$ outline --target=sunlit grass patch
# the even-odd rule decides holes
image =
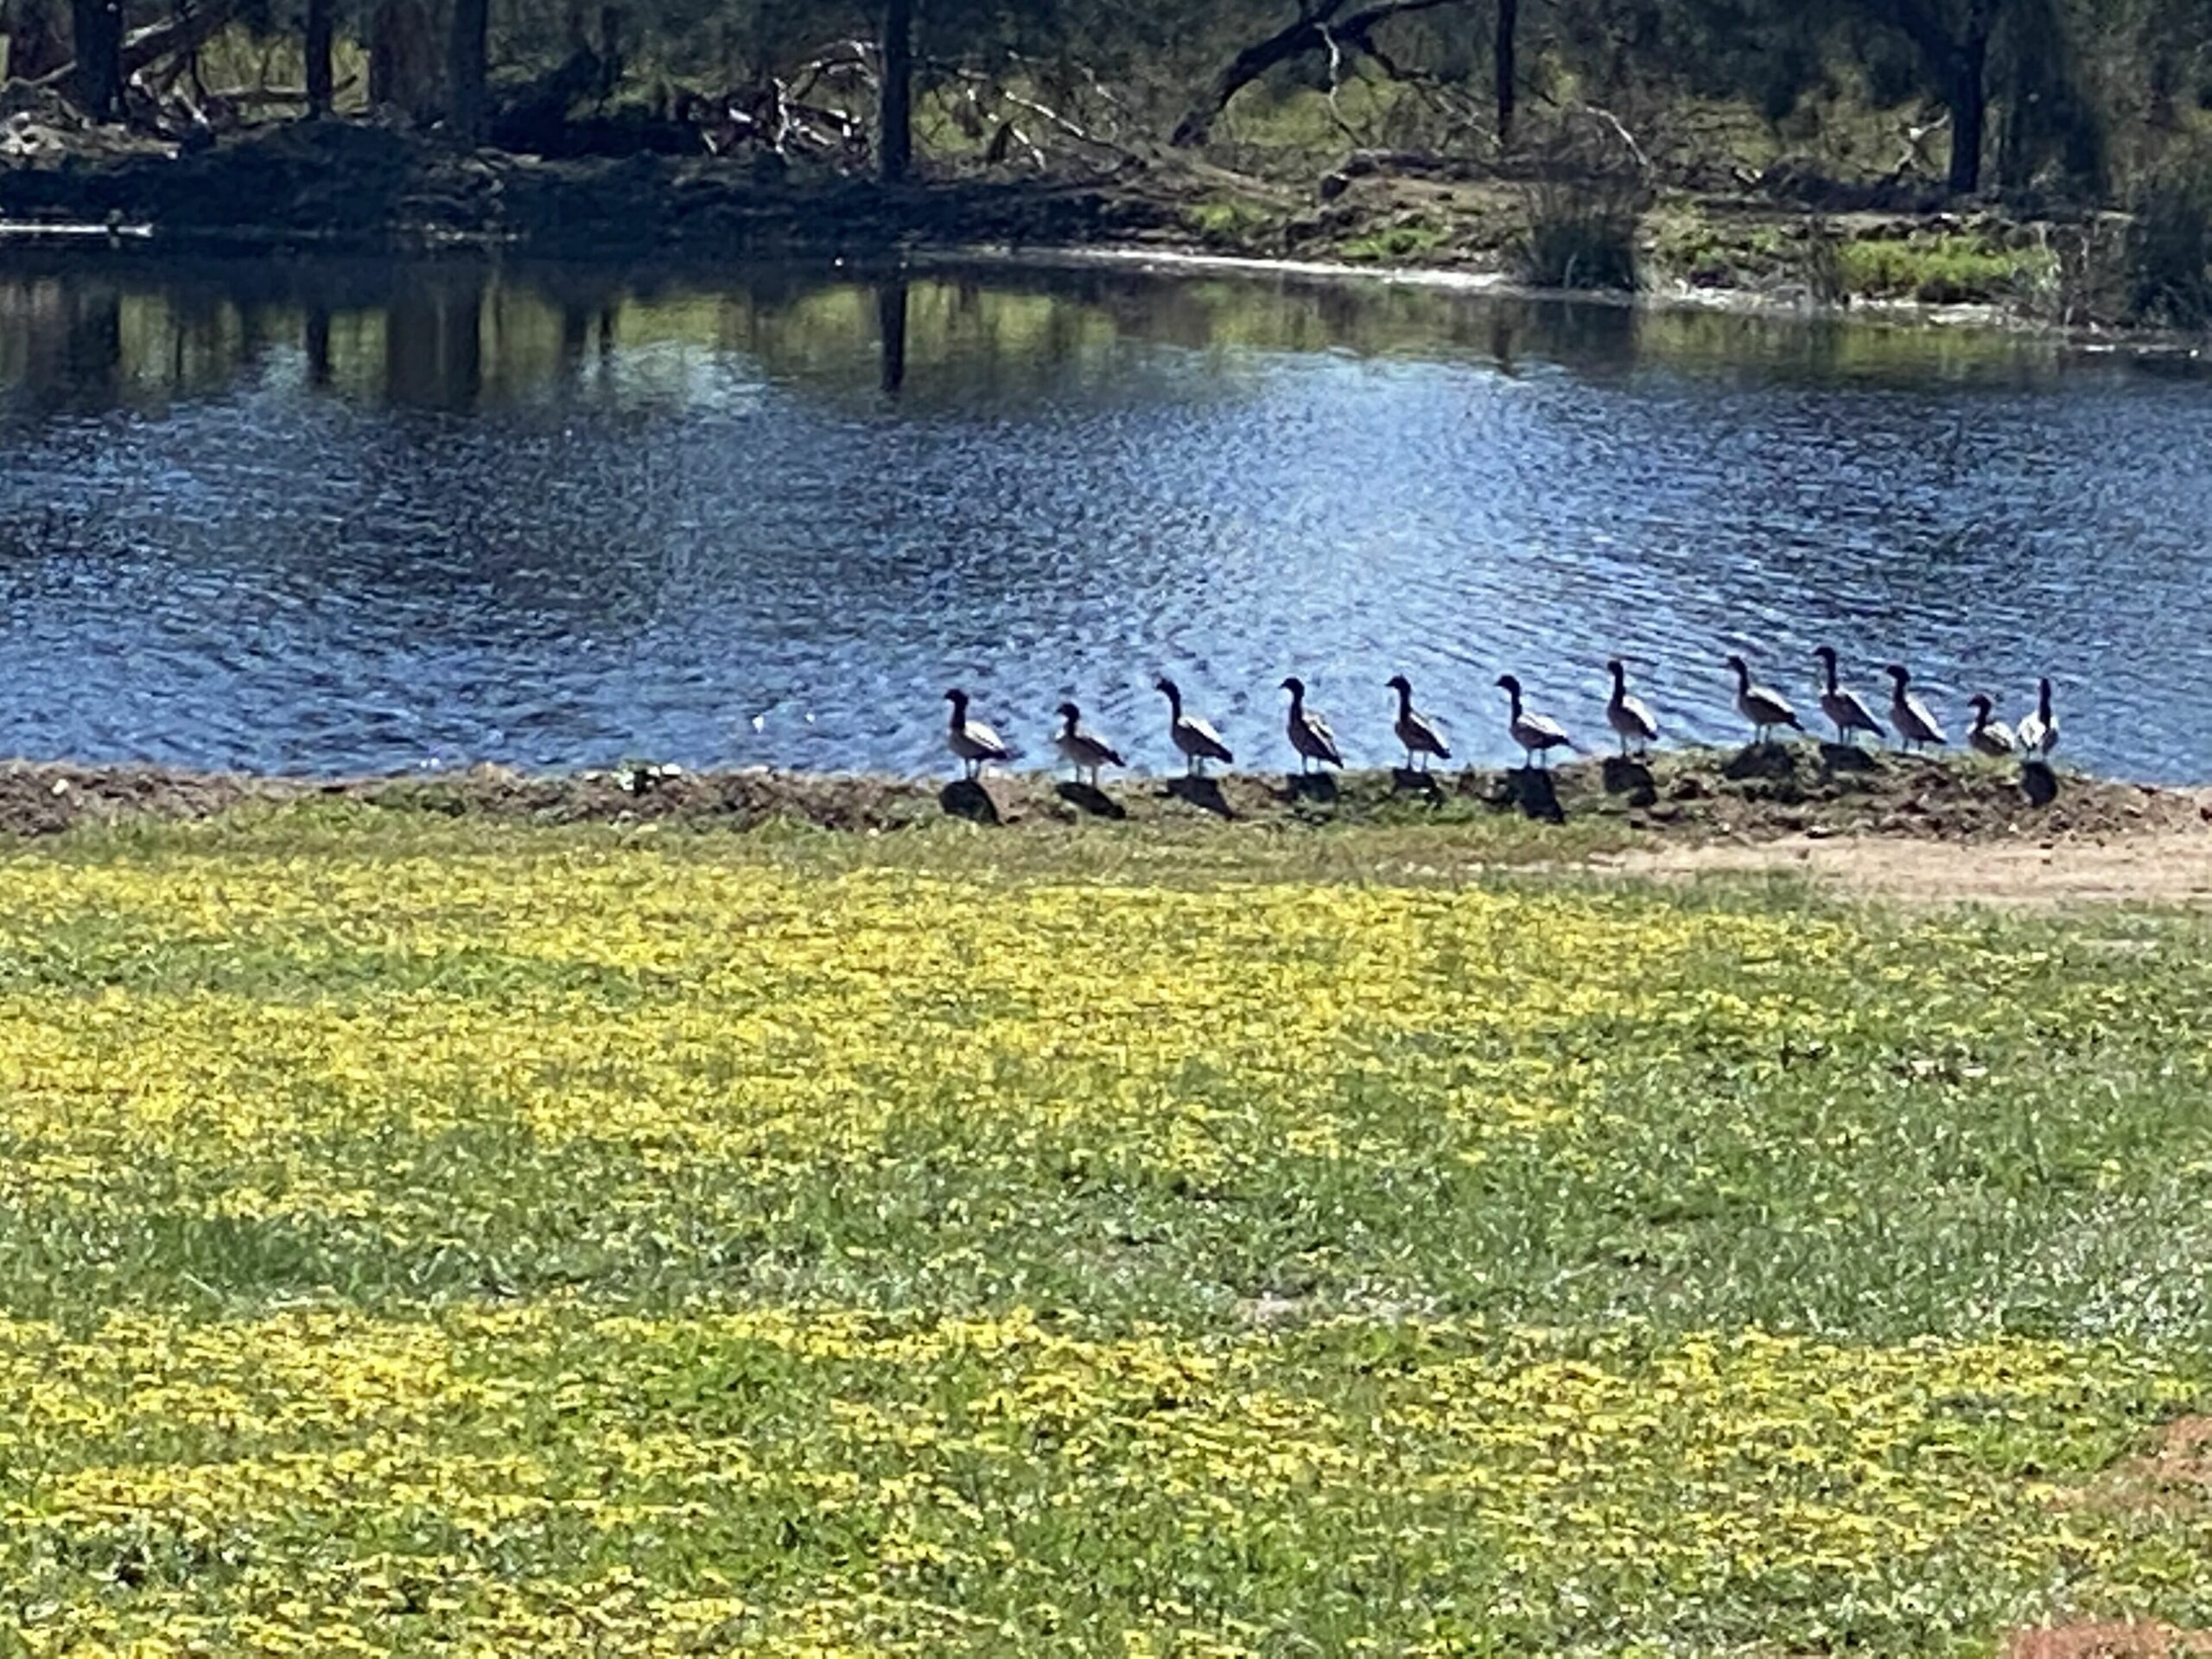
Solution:
[[[308,812],[71,841],[7,859],[0,882],[0,1555],[16,1631],[32,1649],[702,1651],[1124,1646],[1134,1651],[1350,1650],[1990,1652],[2000,1630],[2079,1609],[2205,1624],[2206,1508],[2113,1503],[2106,1469],[2210,1402],[2212,965],[2202,919],[2103,913],[2076,923],[1850,911],[1774,887],[1661,890],[1572,876],[1470,877],[1460,828],[1257,838],[1248,848],[924,834],[904,841],[537,830]]]
[[[1986,302],[2018,297],[2036,283],[2049,279],[2056,262],[2045,250],[1995,246],[1975,236],[1931,234],[1897,239],[1857,239],[1843,243],[1838,250],[1842,278],[1849,291],[1873,297],[1911,299],[1931,303]]]

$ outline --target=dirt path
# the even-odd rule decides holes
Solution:
[[[2036,909],[2115,903],[2212,905],[2212,830],[2154,830],[2105,841],[1960,842],[1859,836],[1818,840],[1798,836],[1756,844],[1676,844],[1597,858],[1594,865],[1624,874],[1665,878],[1770,874],[1802,876],[1841,891],[1917,904],[1976,903]]]

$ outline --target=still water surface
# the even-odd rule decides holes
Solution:
[[[1836,641],[1871,695],[1884,660],[1911,663],[1955,734],[1976,688],[2017,716],[2041,671],[2058,679],[2071,759],[2142,779],[2212,779],[2212,382],[1987,336],[1675,315],[1292,281],[998,271],[873,281],[832,270],[635,277],[578,270],[41,263],[0,264],[0,752],[279,772],[387,771],[490,760],[542,769],[619,761],[935,770],[948,683],[1045,765],[1053,705],[1070,694],[1152,768],[1167,766],[1154,676],[1172,671],[1250,762],[1282,764],[1280,678],[1299,671],[1357,757],[1390,759],[1389,674],[1402,669],[1479,762],[1509,759],[1497,674],[1516,671],[1541,706],[1599,741],[1606,655],[1624,653],[1677,741],[1733,736],[1723,655],[1735,649],[1809,706],[1813,645]]]

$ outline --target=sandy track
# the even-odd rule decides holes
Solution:
[[[1598,857],[1593,866],[1626,874],[1666,878],[1773,874],[1803,877],[1826,887],[1915,904],[1978,903],[2018,908],[2055,908],[2104,904],[2212,905],[2212,829],[2202,830],[2151,830],[2101,841],[1960,842],[1863,836],[1817,839],[1797,836],[1755,844],[1719,843],[1679,844]]]

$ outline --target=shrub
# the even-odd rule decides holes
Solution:
[[[2212,153],[2200,149],[2153,175],[2139,190],[2126,251],[2132,313],[2139,319],[2194,331],[2212,327]]]
[[[1639,179],[1622,176],[1603,176],[1571,183],[1548,183],[1537,186],[1529,197],[1529,228],[1521,257],[1521,278],[1534,287],[1566,289],[1634,289],[1640,286],[1640,237],[1649,194]]]

